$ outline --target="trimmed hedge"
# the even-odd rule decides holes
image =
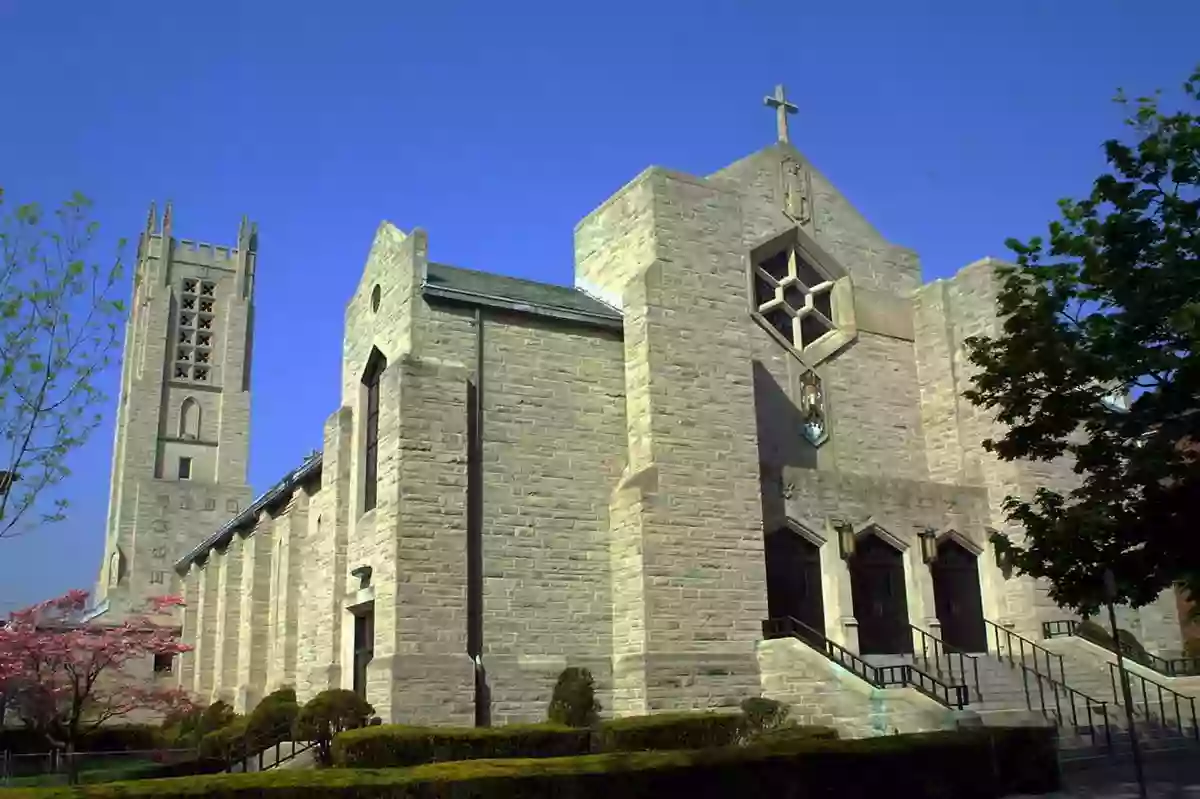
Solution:
[[[450,761],[501,758],[546,758],[601,753],[706,749],[739,744],[748,741],[798,741],[816,738],[837,739],[837,731],[826,727],[785,726],[763,731],[741,714],[692,712],[660,714],[608,720],[592,731],[552,724],[512,725],[490,728],[417,727],[401,725],[384,725],[347,731],[335,737],[330,758],[334,766],[358,768],[395,768]],[[202,754],[212,751],[202,747]]]
[[[749,731],[749,724],[744,714],[724,713],[668,713],[612,719],[601,724],[598,734],[598,752],[624,752],[699,749],[732,745],[741,742]]]
[[[105,724],[83,735],[76,743],[76,751],[87,752],[147,751],[163,748],[163,741],[158,726],[141,724]],[[25,728],[0,728],[0,751],[11,751],[17,753],[35,753],[48,752],[53,748],[43,735]]]
[[[487,728],[420,727],[399,725],[381,725],[345,731],[334,738],[331,755],[334,765],[355,768],[403,767],[452,761],[499,758],[538,758],[575,756],[589,752],[589,731],[551,724],[530,724]]]
[[[780,745],[793,742],[797,743],[816,740],[839,740],[839,734],[837,730],[829,727],[792,725],[776,727],[754,732],[749,739],[749,745],[759,744]]]
[[[769,796],[773,799],[810,799],[815,796],[871,797],[883,795],[945,799],[996,799],[1016,792],[1047,793],[1060,789],[1052,729],[982,729],[842,741],[822,740],[699,751],[621,753],[535,760],[478,760],[390,770],[287,770],[77,787],[74,791],[59,789],[19,790],[0,795],[10,799],[40,799],[44,797],[157,797],[164,799],[205,796],[214,799],[316,799],[320,797],[411,799],[452,799],[456,797],[546,799],[600,799],[678,796],[690,799],[721,799],[741,795]]]

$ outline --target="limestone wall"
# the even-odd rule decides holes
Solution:
[[[590,667],[601,686],[609,686],[612,609],[607,500],[624,464],[624,379],[620,334],[532,317],[488,312],[484,316],[483,457],[484,660],[492,699],[494,721],[543,719],[557,674],[568,664]],[[431,310],[422,356],[468,359],[475,349],[473,312],[441,308]],[[461,405],[449,405],[442,412],[466,412]]]
[[[296,688],[298,696],[310,697],[326,689],[344,687],[342,633],[346,623],[346,594],[349,569],[347,555],[350,522],[353,461],[353,415],[350,408],[342,408],[330,416],[325,424],[321,482],[321,488],[311,500],[302,546],[296,554],[298,568],[288,576],[289,591],[294,585],[297,618],[296,631]],[[277,648],[272,653],[272,686],[283,672]],[[273,641],[277,647],[281,631],[278,623]]]
[[[627,463],[610,508],[614,603],[614,708],[617,713],[732,706],[759,687],[754,651],[766,605],[753,388],[750,366],[740,197],[723,184],[651,168],[588,216],[576,229],[576,283],[619,298],[625,314],[624,341]]]

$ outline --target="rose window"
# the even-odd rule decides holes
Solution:
[[[835,329],[833,309],[833,290],[836,282],[811,264],[792,246],[761,261],[754,269],[755,301],[757,313],[798,351],[802,351]]]

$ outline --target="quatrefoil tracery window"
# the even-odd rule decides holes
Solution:
[[[802,351],[835,328],[833,308],[833,291],[835,282],[812,265],[792,246],[765,259],[754,268],[756,304],[758,313],[798,351]]]
[[[191,278],[185,278],[181,281],[177,322],[179,338],[174,368],[174,378],[178,380],[189,380],[195,382],[210,382],[211,353],[215,308],[215,281]]]

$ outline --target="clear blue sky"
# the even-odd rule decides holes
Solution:
[[[759,2],[405,2],[370,0],[308,4],[273,0],[150,2],[143,0],[0,0],[0,182],[11,199],[52,204],[77,189],[94,198],[106,245],[140,231],[150,200],[173,198],[177,236],[232,245],[243,212],[260,222],[251,477],[263,491],[320,443],[323,420],[337,407],[343,312],[379,220],[426,228],[434,260],[552,282],[572,280],[572,228],[578,220],[649,164],[705,175],[773,141],[774,119],[761,97],[781,81],[802,110],[793,120],[793,140],[888,238],[919,251],[927,279],[945,276],[978,257],[1004,254],[1003,240],[1042,232],[1061,196],[1083,194],[1103,164],[1099,143],[1120,130],[1113,90],[1176,89],[1199,56],[1200,4],[1192,0],[1099,0]],[[109,403],[106,425],[74,460],[69,521],[0,546],[0,608],[93,583],[102,551],[114,409]]]

